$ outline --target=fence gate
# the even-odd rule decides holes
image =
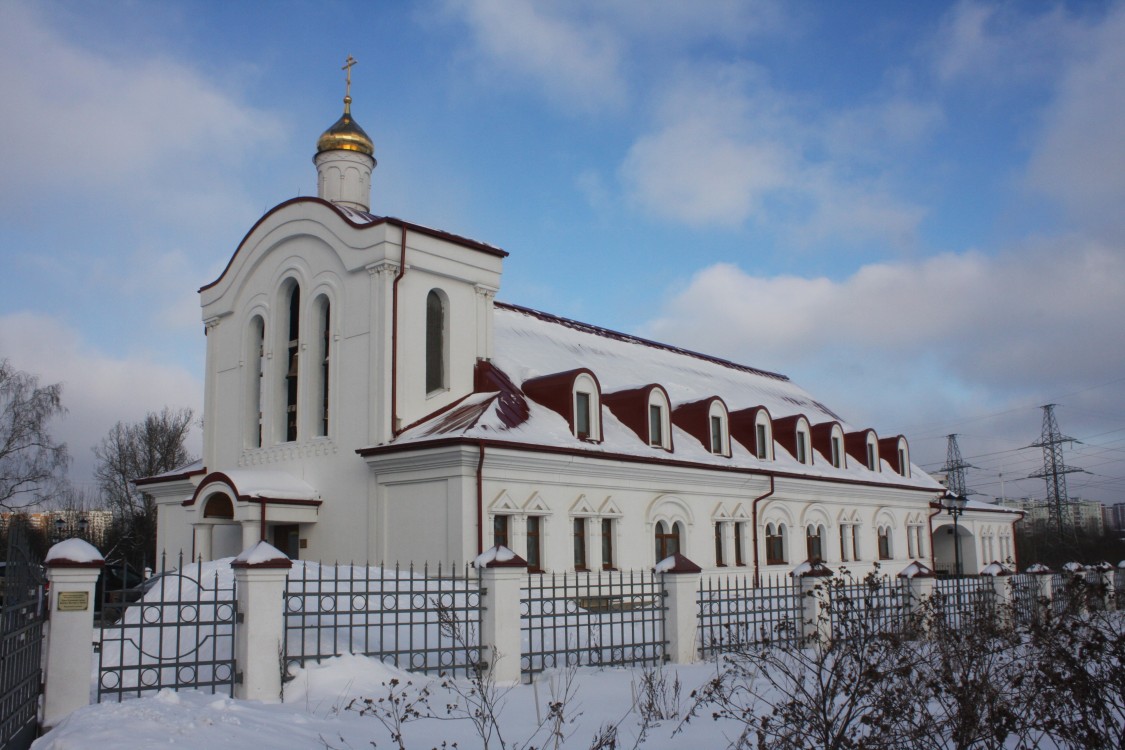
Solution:
[[[42,566],[31,554],[26,535],[21,526],[13,523],[8,532],[8,548],[0,585],[2,592],[2,608],[0,612],[0,750],[23,750],[29,747],[37,734],[39,697],[42,691],[41,658],[46,607]]]
[[[125,563],[108,565],[105,572],[106,583],[101,601],[101,633],[98,684],[98,701],[121,700],[166,688],[207,690],[213,693],[224,692],[232,697],[235,682],[234,639],[237,615],[235,583],[230,568],[221,568],[214,563],[190,562],[185,565],[181,555],[178,567],[146,578]]]

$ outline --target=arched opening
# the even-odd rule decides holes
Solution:
[[[961,565],[960,575],[976,575],[979,571],[977,545],[973,534],[963,526],[957,526],[955,533],[953,524],[944,524],[933,531],[933,549],[935,573],[939,575],[952,576],[958,575],[957,562],[959,554]]]
[[[773,524],[773,522],[766,525],[766,564],[771,565],[784,564],[787,562],[785,533],[787,528],[784,523]]]
[[[217,494],[211,496],[206,502],[203,511],[203,517],[209,519],[217,519],[234,520],[234,507],[231,498],[225,494]]]

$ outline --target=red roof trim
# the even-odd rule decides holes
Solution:
[[[191,477],[207,473],[206,467],[178,474],[162,475],[138,479],[133,481],[134,486],[144,486],[186,480],[191,478]]]
[[[905,490],[933,495],[942,490],[928,489],[904,485],[834,477],[812,477],[802,474],[764,469],[708,464],[674,459],[595,451],[585,451],[567,447],[542,445],[512,441],[462,437],[451,437],[433,440],[375,446],[356,450],[357,455],[364,457],[446,447],[457,445],[476,446],[481,445],[491,448],[505,448],[530,452],[567,455],[602,460],[682,467],[714,471],[824,482],[838,484]]]
[[[240,502],[263,503],[285,505],[312,506],[320,506],[323,500],[295,499],[263,497],[258,498],[238,494],[238,488],[226,473],[216,471],[208,475],[196,488],[191,499],[181,502],[183,507],[189,507],[195,504],[202,490],[216,483],[226,484],[235,494],[235,499]]]
[[[547,322],[553,323],[576,330],[615,340],[642,345],[706,361],[733,369],[787,382],[790,378],[781,374],[763,370],[716,357],[624,333],[521,306],[497,301],[493,306],[525,314]]]
[[[507,257],[509,253],[499,248],[451,233],[411,223],[392,217],[378,217],[371,214],[362,214],[371,217],[371,222],[358,223],[346,212],[337,205],[317,197],[306,196],[291,199],[279,204],[260,217],[242,239],[223,271],[217,279],[201,287],[198,291],[202,292],[217,285],[224,277],[252,233],[268,218],[279,211],[292,205],[303,203],[319,204],[331,209],[350,226],[357,229],[365,229],[385,224],[389,224],[428,236],[453,242],[464,247],[501,258]],[[363,213],[354,211],[350,213]]]

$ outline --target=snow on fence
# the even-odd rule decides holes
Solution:
[[[567,666],[651,665],[665,662],[666,642],[664,635],[665,593],[661,578],[649,571],[606,571],[599,573],[553,574],[531,574],[521,592],[522,673],[527,676],[552,668]]]
[[[121,700],[166,688],[192,688],[233,695],[236,673],[233,652],[237,610],[235,584],[229,561],[185,563],[181,554],[176,569],[167,570],[167,559],[162,557],[161,573],[136,582],[125,565],[111,578],[120,584],[118,588],[104,587],[101,605],[102,628],[98,643],[99,657],[97,695],[98,701]]]
[[[800,583],[788,577],[767,579],[766,585],[755,587],[751,578],[743,576],[701,578],[698,600],[699,608],[699,654],[704,657],[735,649],[748,644],[795,643],[802,639],[804,613]]]
[[[405,670],[435,673],[468,674],[481,663],[480,629],[481,592],[478,580],[470,575],[469,565],[413,568],[330,565],[295,561],[286,585],[284,600],[286,675],[290,667],[347,653],[371,656]]]

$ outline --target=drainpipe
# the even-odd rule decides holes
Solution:
[[[260,509],[260,541],[266,541],[267,537],[266,528],[266,502],[265,498],[261,498]]]
[[[397,344],[398,322],[398,286],[406,271],[406,263],[407,229],[404,223],[401,228],[402,232],[400,254],[400,268],[393,281],[392,292],[392,330],[391,385],[392,419],[391,432],[392,438],[400,434],[399,426],[397,394]]]
[[[477,511],[477,516],[478,556],[484,552],[483,544],[484,542],[484,529],[483,524],[484,520],[483,505],[483,472],[482,472],[485,456],[485,446],[482,439],[478,443],[479,454],[476,475]]]
[[[756,589],[760,584],[759,567],[760,559],[758,525],[758,502],[771,496],[775,490],[775,477],[771,473],[770,478],[770,487],[769,491],[753,500],[752,507],[752,517],[754,548],[754,585]]]

